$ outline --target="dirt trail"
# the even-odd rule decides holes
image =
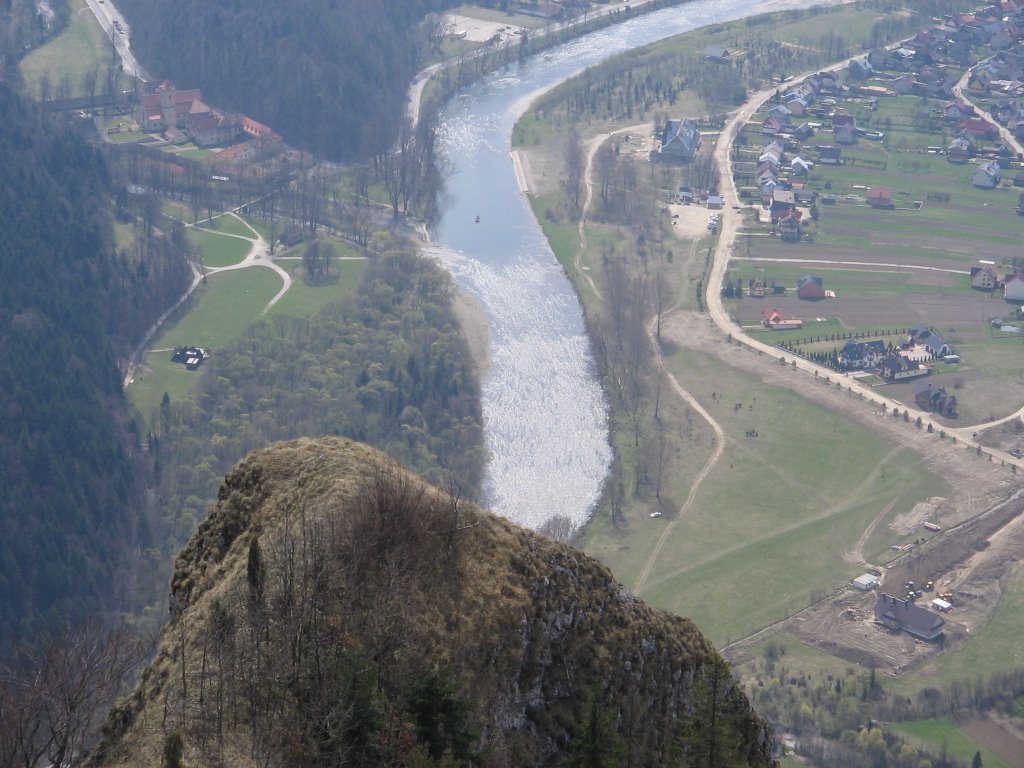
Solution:
[[[666,376],[676,394],[705,419],[715,432],[714,451],[694,480],[687,498],[673,519],[669,521],[647,559],[633,589],[634,594],[640,594],[647,581],[654,564],[658,559],[665,544],[677,523],[682,519],[693,503],[700,486],[724,454],[725,434],[721,427],[694,397],[680,385],[674,375],[665,368],[659,342],[655,335],[656,318],[652,318],[647,325],[648,337],[656,353],[658,369],[661,375]]]
[[[586,148],[584,178],[585,196],[578,225],[579,243],[579,248],[574,260],[575,269],[585,278],[599,300],[603,300],[602,295],[589,274],[589,268],[582,262],[582,256],[587,247],[586,226],[588,213],[593,200],[593,160],[600,146],[612,136],[623,133],[634,133],[648,127],[650,123],[643,123],[593,137],[587,141]]]

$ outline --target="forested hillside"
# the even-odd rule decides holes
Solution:
[[[168,293],[179,292],[188,272],[183,256],[170,240],[139,238],[132,254],[119,254],[114,246],[110,180],[102,154],[42,115],[0,82],[0,110],[5,124],[0,132],[0,217],[4,230],[0,248],[0,504],[0,637],[95,612],[101,596],[108,607],[121,595],[114,585],[131,588],[123,577],[132,552],[145,537],[145,521],[136,508],[139,485],[133,470],[130,438],[118,415],[123,409],[118,359],[126,354]]]
[[[195,399],[163,402],[156,436],[151,442],[158,466],[161,501],[174,528],[168,535],[168,560],[204,517],[225,472],[247,453],[275,441],[303,436],[339,435],[361,440],[389,453],[410,468],[443,487],[453,480],[467,497],[478,498],[484,464],[479,385],[451,306],[452,280],[437,264],[418,256],[409,242],[377,235],[378,253],[371,259],[357,294],[345,303],[330,306],[313,318],[278,317],[252,327],[244,336],[216,353],[205,367]]]
[[[154,77],[173,79],[180,87],[201,87],[208,100],[226,109],[240,111],[274,127],[288,142],[333,160],[346,160],[381,153],[393,144],[404,109],[407,88],[421,62],[429,34],[421,24],[426,14],[458,5],[458,0],[298,0],[286,4],[272,0],[125,0],[120,4],[132,25],[133,49]]]

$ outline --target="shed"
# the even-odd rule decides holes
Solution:
[[[878,586],[880,582],[878,577],[873,574],[866,573],[853,580],[852,584],[858,589],[864,591],[868,591]]]
[[[717,210],[723,208],[723,197],[716,195],[709,195],[707,199],[707,209]]]

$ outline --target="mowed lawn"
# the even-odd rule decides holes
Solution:
[[[252,268],[208,277],[205,283],[179,311],[180,316],[153,340],[144,359],[144,367],[137,371],[134,382],[127,390],[136,408],[145,420],[156,414],[165,391],[173,400],[183,398],[194,387],[199,371],[188,371],[184,366],[171,362],[171,350],[178,346],[198,346],[214,352],[235,338],[249,325],[257,320],[261,311],[281,287],[280,277],[268,268]]]
[[[252,242],[243,238],[222,234],[197,227],[188,229],[189,238],[194,247],[199,249],[204,265],[210,267],[217,267],[230,266],[241,262],[252,248]]]
[[[93,66],[98,67],[99,75],[95,92],[97,96],[103,93],[106,67],[117,67],[120,62],[119,58],[112,62],[109,42],[84,0],[70,0],[71,14],[68,27],[44,45],[28,53],[19,65],[28,93],[35,97],[39,96],[39,84],[44,75],[49,78],[53,97],[62,78],[67,78],[71,97],[87,95],[83,83],[83,75]],[[121,81],[124,77],[118,74],[118,88],[123,87]]]
[[[279,260],[278,264],[292,275],[293,281],[290,289],[280,301],[268,312],[268,316],[283,315],[302,317],[311,317],[330,304],[341,301],[354,294],[359,285],[367,265],[366,260],[337,260],[330,265],[332,281],[316,285],[307,284],[301,274],[301,260]]]
[[[864,568],[843,562],[842,553],[852,548],[868,525],[894,498],[900,497],[885,519],[907,511],[924,497],[944,493],[943,481],[920,467],[918,455],[876,437],[837,414],[789,392],[769,386],[706,355],[687,350],[676,353],[666,362],[681,384],[692,392],[727,432],[725,455],[702,485],[691,509],[673,530],[641,594],[652,604],[691,617],[718,644],[739,638],[807,605],[812,594],[844,584]],[[670,515],[638,523],[644,534],[617,541],[588,540],[586,551],[600,551],[600,556],[627,585],[635,582],[653,540],[669,522]],[[864,554],[870,561],[892,543],[881,535],[872,537]],[[698,469],[710,454],[709,444],[695,450],[692,463]],[[884,519],[878,530],[887,530]]]
[[[893,724],[891,730],[907,739],[912,743],[923,745],[932,753],[940,753],[944,747],[949,755],[970,764],[976,752],[980,751],[985,768],[1009,768],[1006,763],[961,730],[947,717]]]
[[[227,213],[201,223],[202,229],[212,230],[226,234],[232,234],[247,238],[252,238],[256,236],[256,232],[245,221],[235,214]]]

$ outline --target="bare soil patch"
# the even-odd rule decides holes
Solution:
[[[696,240],[709,234],[708,223],[710,218],[713,214],[726,215],[725,211],[713,211],[698,205],[671,204],[667,206],[672,220],[672,226],[673,234],[680,239],[688,241]]]
[[[945,499],[941,497],[931,497],[925,501],[919,502],[908,512],[897,516],[890,522],[889,527],[895,532],[902,535],[907,535],[919,530],[921,524],[932,517],[938,507]]]
[[[1024,768],[1024,741],[987,718],[975,716],[962,723],[958,723],[958,727],[1013,768]]]
[[[490,346],[490,321],[482,305],[472,296],[460,288],[454,295],[453,307],[470,351],[479,378],[483,379],[487,374],[491,365]]]

